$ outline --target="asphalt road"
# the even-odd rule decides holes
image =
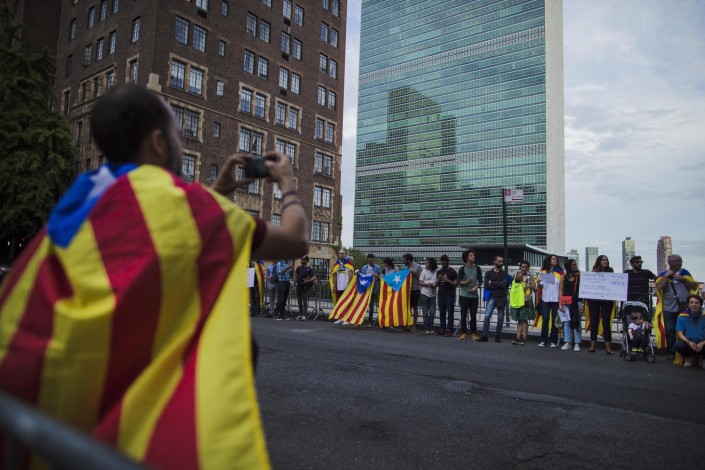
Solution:
[[[502,343],[480,343],[407,332],[337,326],[323,321],[300,322],[253,318],[253,331],[260,347],[257,386],[271,460],[275,469],[444,469],[651,468],[705,467],[705,370],[674,367],[660,355],[654,365],[642,360],[630,363],[601,349],[594,353],[538,348],[536,341],[517,347],[506,338]]]

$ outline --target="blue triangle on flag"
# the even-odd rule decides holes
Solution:
[[[409,268],[388,274],[382,277],[387,285],[388,285],[395,291],[399,291],[404,284],[404,282],[410,273]]]
[[[364,294],[369,287],[373,284],[374,278],[373,274],[367,275],[357,274],[357,286],[359,294]]]

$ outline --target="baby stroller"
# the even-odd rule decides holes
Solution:
[[[652,325],[651,314],[646,304],[638,301],[628,301],[623,304],[620,312],[620,316],[622,320],[622,328],[621,332],[623,336],[622,345],[622,349],[620,356],[624,357],[626,361],[633,362],[638,355],[646,359],[648,363],[655,363],[655,358],[652,335],[651,334],[652,328],[647,328],[646,333],[648,340],[648,346],[640,350],[634,350],[630,345],[628,333],[628,326],[631,321],[631,314],[634,312],[640,312],[645,321]]]

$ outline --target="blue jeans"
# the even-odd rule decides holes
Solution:
[[[676,334],[675,330],[676,326],[677,318],[680,312],[671,312],[663,311],[663,315],[665,328],[665,333],[667,346],[667,350],[671,353],[675,353],[674,346],[676,339]]]
[[[437,299],[440,316],[440,326],[441,330],[452,329],[454,324],[454,308],[455,296],[446,296],[438,295]]]
[[[541,341],[545,343],[549,340],[549,325],[550,327],[550,342],[553,344],[557,344],[558,340],[558,330],[556,327],[554,322],[558,315],[558,310],[559,302],[541,302],[542,325],[541,334]],[[553,320],[552,322],[550,312],[553,311]]]
[[[506,302],[506,298],[502,297],[490,297],[485,308],[483,326],[482,336],[488,336],[491,317],[496,306],[497,309],[497,322],[495,336],[498,337],[501,335],[503,322],[504,311]]]
[[[571,322],[563,322],[564,338],[564,343],[571,343],[573,339],[573,331],[574,333],[574,342],[578,345],[581,341],[581,332],[580,328],[573,330],[571,328]]]
[[[374,308],[377,303],[378,305],[379,299],[379,292],[373,292],[371,295],[369,307],[369,315],[368,320],[369,324],[372,324],[374,313]]]
[[[420,301],[423,313],[423,317],[424,327],[428,330],[433,328],[434,323],[435,319],[436,307],[436,297],[431,297],[421,294],[420,297]]]

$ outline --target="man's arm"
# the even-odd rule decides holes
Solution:
[[[658,290],[663,290],[666,285],[668,281],[668,279],[673,273],[670,269],[664,273],[661,277],[656,280],[655,284],[655,288]]]
[[[256,259],[269,259],[296,258],[307,253],[309,240],[308,221],[304,208],[299,199],[293,179],[293,171],[288,158],[279,152],[270,151],[264,154],[265,163],[270,175],[269,179],[277,183],[284,196],[281,208],[281,225],[277,226],[266,222],[266,231],[262,240],[254,250],[252,256]],[[235,176],[235,169],[237,165],[245,165],[252,155],[233,154],[227,160],[212,188],[221,194],[230,197],[237,188],[245,184],[248,184],[254,180],[236,181]]]

